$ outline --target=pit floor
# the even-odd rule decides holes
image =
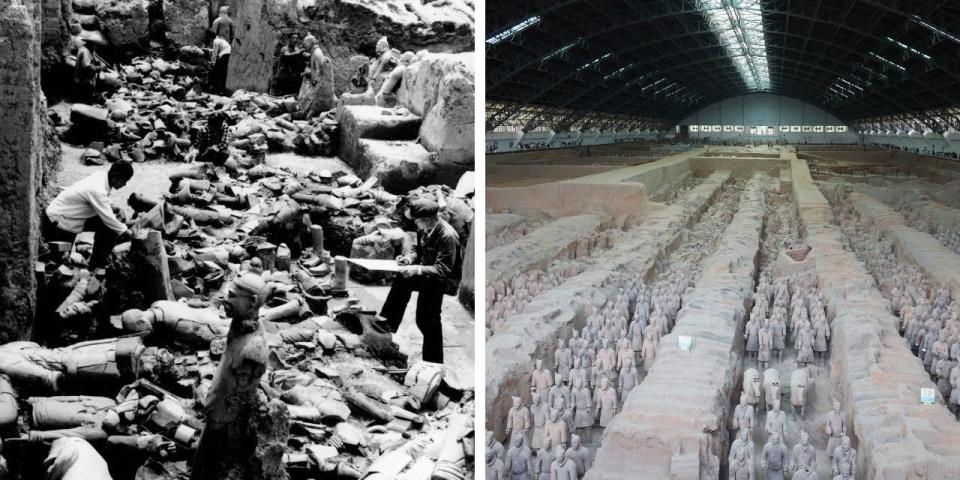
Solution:
[[[455,297],[444,296],[442,312],[443,335],[444,339],[445,379],[450,386],[457,389],[474,389],[474,319],[472,313],[464,308]],[[124,188],[113,191],[110,196],[115,205],[125,206],[130,193],[138,192],[152,198],[160,198],[170,187],[169,174],[187,167],[187,163],[155,160],[134,164],[134,177]],[[275,167],[285,167],[297,173],[323,169],[353,171],[337,157],[308,157],[287,153],[267,154],[266,164]],[[55,184],[60,187],[65,187],[101,169],[109,169],[109,164],[101,166],[84,164],[81,158],[84,148],[63,143],[63,152]],[[409,304],[400,328],[394,339],[403,354],[407,354],[411,364],[421,357],[423,338],[415,324],[416,296],[415,292]],[[378,311],[389,291],[389,286],[363,285],[351,280],[349,284],[352,296],[358,297],[364,306]]]

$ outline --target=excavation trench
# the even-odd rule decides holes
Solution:
[[[738,195],[739,207],[724,210],[728,216],[716,229],[717,242],[701,250],[695,286],[685,291],[674,329],[662,339],[655,362],[643,382],[630,393],[621,411],[607,427],[593,467],[586,475],[587,479],[629,478],[644,479],[716,477],[719,473],[721,456],[728,440],[725,424],[729,415],[729,399],[737,387],[740,367],[739,355],[731,352],[737,345],[736,335],[744,321],[755,277],[765,209],[765,190],[771,188],[770,178],[764,174],[754,174]],[[681,346],[681,339],[690,338],[690,349]]]
[[[680,243],[680,233],[698,221],[730,178],[729,172],[714,172],[672,204],[650,213],[642,223],[620,236],[613,246],[587,262],[583,271],[562,281],[559,285],[541,292],[527,304],[522,313],[514,316],[487,341],[487,428],[495,433],[496,438],[503,440],[505,423],[512,396],[520,396],[526,406],[530,404],[530,380],[535,358],[553,359],[558,338],[569,338],[573,329],[581,330],[588,316],[614,300],[618,291],[634,279],[650,278],[656,261],[675,249]]]
[[[832,328],[830,368],[837,378],[843,410],[854,432],[852,442],[857,450],[859,477],[874,479],[937,478],[956,478],[960,468],[960,428],[943,406],[926,406],[919,403],[920,389],[935,387],[898,333],[896,318],[891,314],[889,304],[881,295],[874,280],[854,253],[848,250],[848,241],[837,226],[830,204],[814,184],[805,161],[793,159],[791,163],[792,185],[802,232],[815,265],[814,270]]]
[[[788,462],[795,462],[793,449],[800,442],[801,432],[806,432],[815,453],[815,470],[820,478],[832,478],[827,448],[830,442],[825,430],[828,412],[832,409],[832,400],[837,399],[838,381],[829,367],[830,357],[829,347],[823,354],[814,353],[813,362],[797,363],[798,353],[795,347],[800,330],[793,325],[794,316],[803,316],[813,322],[816,305],[808,298],[812,291],[821,297],[812,271],[813,263],[808,260],[810,252],[799,233],[796,209],[792,193],[788,189],[782,193],[769,193],[762,246],[759,258],[758,280],[750,307],[752,312],[760,296],[765,296],[769,306],[763,316],[747,316],[761,324],[763,318],[773,323],[777,302],[783,302],[784,339],[782,352],[778,353],[776,340],[765,365],[761,365],[757,356],[747,353],[745,334],[750,330],[746,324],[737,339],[736,351],[741,357],[740,382],[730,399],[728,420],[729,440],[721,458],[720,479],[731,478],[735,451],[741,444],[734,413],[745,390],[746,372],[754,368],[761,383],[759,398],[754,406],[754,427],[748,436],[754,447],[751,453],[745,445],[744,455],[752,457],[755,478],[765,478],[763,449],[769,438],[768,429],[776,431],[779,414],[767,413],[772,409],[771,400],[776,399],[783,414],[782,443],[788,448]],[[793,387],[801,384],[805,391],[795,399],[805,398],[803,415],[794,405]],[[779,389],[769,388],[768,378],[778,378]],[[792,473],[796,466],[787,463],[783,469]],[[782,300],[779,290],[781,284],[786,285]],[[800,303],[793,302],[799,293]],[[847,433],[852,436],[852,426]],[[767,420],[774,423],[768,427]],[[826,314],[821,305],[820,312]]]

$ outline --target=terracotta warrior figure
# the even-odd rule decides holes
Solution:
[[[789,470],[795,473],[806,467],[816,471],[816,453],[814,447],[809,444],[809,434],[805,431],[801,431],[800,438],[800,442],[794,446],[791,457],[790,466]]]
[[[640,356],[643,363],[643,367],[645,371],[649,372],[653,365],[656,358],[656,354],[657,346],[655,337],[651,335],[645,335]],[[652,329],[652,325],[647,327]]]
[[[545,442],[548,437],[551,445],[557,445],[561,451],[566,449],[567,445],[568,432],[567,425],[560,417],[560,409],[552,408],[550,412],[550,417],[544,427]]]
[[[782,438],[785,436],[786,422],[785,413],[780,410],[780,400],[774,400],[771,411],[767,412],[767,416],[765,425],[768,435],[777,434]]]
[[[253,463],[259,439],[249,420],[260,406],[258,391],[260,379],[267,369],[268,348],[263,335],[263,327],[257,320],[258,310],[266,297],[266,285],[261,276],[246,272],[229,285],[225,308],[233,320],[227,338],[227,345],[205,400],[204,411],[206,420],[191,473],[191,480],[224,479],[239,475],[241,479],[257,468]]]
[[[577,466],[574,460],[570,458],[570,452],[563,449],[557,449],[556,456],[554,461],[551,466],[551,480],[579,480],[579,477],[577,473]]]
[[[760,319],[751,316],[751,319],[746,323],[744,337],[746,342],[745,349],[748,356],[755,359],[757,358],[759,350],[759,341]]]
[[[773,352],[777,358],[777,362],[782,362],[782,356],[785,348],[786,330],[786,323],[784,318],[781,314],[772,318],[770,326],[773,336]]]
[[[486,450],[486,462],[484,470],[486,480],[506,480],[503,461],[497,456],[495,451],[491,450]]]
[[[543,366],[543,361],[537,358],[536,363],[536,367],[531,376],[531,389],[532,391],[541,395],[545,399],[549,392],[549,388],[553,385],[553,377],[550,371],[546,370]]]
[[[586,471],[592,467],[592,460],[590,452],[586,447],[582,445],[581,439],[579,435],[573,434],[571,437],[571,445],[568,450],[569,458],[573,459],[577,467],[578,478],[582,478]]]
[[[583,382],[578,380],[574,385],[573,400],[575,409],[574,420],[574,426],[579,429],[592,427],[594,424],[594,416],[591,411],[593,401],[590,391]]]
[[[740,403],[735,408],[732,422],[734,431],[745,430],[752,433],[755,423],[755,414],[753,406],[748,403],[745,393],[741,393],[740,398]]]
[[[558,346],[555,352],[554,358],[555,360],[555,371],[560,375],[563,380],[569,380],[569,373],[573,364],[573,351],[567,346],[565,341],[562,338],[558,340]]]
[[[754,443],[752,439],[752,433],[745,429],[741,429],[738,436],[731,445],[730,449],[730,453],[728,457],[728,463],[732,464],[734,461],[733,455],[738,448],[742,448],[747,458],[747,462],[752,466],[754,464],[753,460],[754,450]]]
[[[547,398],[551,408],[559,408],[562,410],[569,402],[570,394],[570,390],[569,386],[565,385],[560,374],[558,372],[555,376],[554,385],[550,387]]]
[[[62,380],[79,381],[92,380],[96,381],[111,380],[127,382],[140,378],[155,380],[162,378],[172,379],[177,376],[173,355],[166,350],[154,347],[145,347],[141,337],[117,338],[92,340],[60,348],[49,349],[32,342],[20,341],[0,345],[0,372],[8,375],[13,382],[41,386],[54,392],[58,391]]]
[[[334,92],[334,77],[332,61],[324,55],[314,35],[307,35],[303,40],[304,50],[309,53],[308,65],[303,74],[304,79],[298,97],[298,110],[304,114],[307,118],[311,118],[331,109],[336,105],[336,96]]]
[[[845,416],[841,409],[841,405],[839,401],[833,400],[833,409],[827,414],[825,430],[829,438],[827,448],[828,458],[832,461],[832,457],[835,450],[840,446],[842,438],[846,435],[846,425]]]
[[[634,367],[632,358],[626,358],[623,366],[620,371],[618,386],[618,390],[620,394],[620,404],[625,403],[627,396],[639,381],[639,374],[635,367]]]
[[[813,328],[814,334],[814,342],[813,349],[817,363],[817,364],[821,364],[828,346],[831,335],[830,327],[825,318],[818,318],[814,324]]]
[[[729,467],[729,473],[728,478],[731,480],[754,480],[754,465],[748,458],[742,445],[731,449]]]
[[[856,450],[851,447],[849,436],[843,435],[841,445],[834,450],[831,461],[832,471],[835,476],[848,468],[850,472],[850,477],[856,477],[857,471],[857,465]]]
[[[548,419],[549,412],[549,408],[538,393],[533,393],[532,403],[529,409],[531,414],[532,422],[531,448],[538,450],[543,444],[543,428]]]
[[[530,413],[526,406],[521,405],[521,397],[513,396],[512,398],[513,404],[507,415],[506,434],[509,436],[515,433],[525,437],[530,427]]]
[[[600,427],[606,427],[615,414],[617,409],[617,395],[615,390],[610,387],[608,378],[605,375],[601,380],[601,388],[595,400],[595,414],[599,421]]]
[[[575,386],[578,381],[582,383],[586,384],[587,380],[586,372],[581,366],[581,358],[579,355],[575,355],[573,361],[573,367],[570,372],[569,375],[570,384]]]
[[[769,320],[764,319],[762,326],[758,332],[758,340],[759,346],[757,360],[759,368],[763,370],[768,368],[773,348],[773,335],[769,325]]]
[[[511,437],[510,448],[506,453],[505,470],[510,480],[532,480],[534,475],[533,460],[530,450],[524,444],[524,437],[518,432]]]
[[[788,462],[788,451],[786,447],[781,441],[781,435],[777,433],[772,433],[762,451],[761,470],[765,471],[765,480],[784,480],[786,467]]]
[[[500,442],[496,440],[494,433],[491,431],[486,431],[486,450],[494,452],[498,458],[504,458],[506,450]]]
[[[548,436],[544,440],[543,447],[538,450],[534,463],[534,469],[537,474],[538,480],[550,480],[551,476],[551,468],[553,461],[555,458],[555,451],[560,449],[552,447],[552,441]]]
[[[609,375],[614,369],[616,365],[616,353],[610,346],[609,340],[604,340],[602,348],[598,351],[597,356],[601,363],[601,367],[604,373]]]

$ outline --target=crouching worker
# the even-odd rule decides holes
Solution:
[[[104,268],[112,249],[118,242],[129,240],[130,232],[126,225],[118,220],[112,208],[109,196],[111,190],[122,188],[133,176],[133,165],[128,162],[115,162],[108,170],[100,170],[75,183],[57,195],[47,208],[42,227],[45,242],[56,241],[73,242],[77,234],[83,231],[95,231],[93,249],[89,267],[94,270]]]
[[[396,333],[402,321],[405,310],[413,291],[419,292],[416,310],[416,323],[423,336],[423,360],[428,362],[443,363],[443,344],[441,318],[441,308],[444,294],[455,295],[459,284],[462,263],[459,236],[451,225],[438,217],[439,207],[435,201],[423,198],[412,200],[405,214],[417,224],[417,242],[415,246],[408,241],[404,245],[403,254],[396,258],[401,268],[395,277],[390,291],[380,313],[382,321],[389,330]]]

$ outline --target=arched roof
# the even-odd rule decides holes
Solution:
[[[486,100],[497,102],[496,111],[488,112],[487,129],[498,126],[526,105],[542,106],[545,113],[530,120],[528,127],[536,127],[538,122],[555,122],[559,130],[587,111],[656,117],[674,122],[705,106],[727,98],[760,91],[796,97],[824,109],[846,122],[906,112],[935,130],[935,120],[915,113],[960,105],[960,1],[851,0],[488,0],[486,11],[487,53]],[[550,117],[550,110],[564,112],[564,118]]]

